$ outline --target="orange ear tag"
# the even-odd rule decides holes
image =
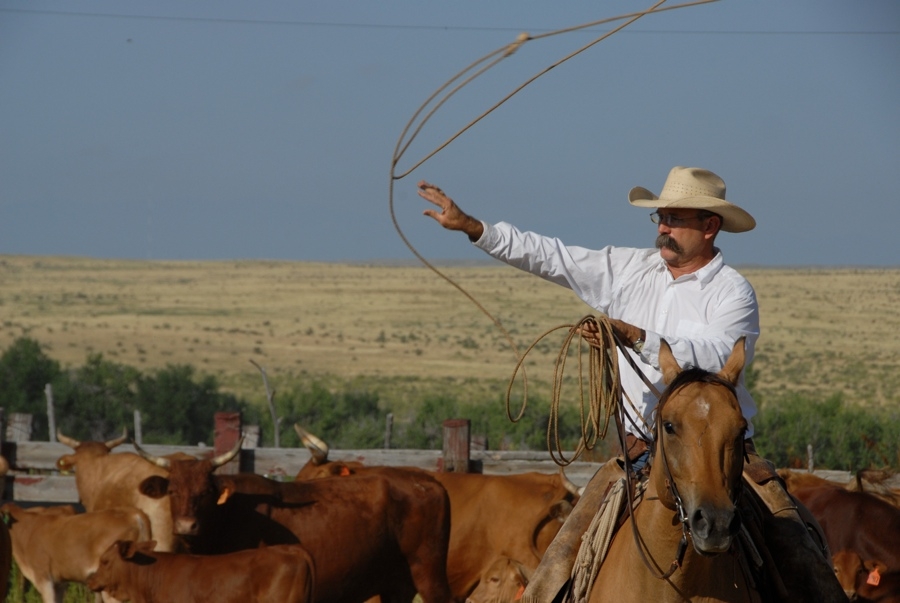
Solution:
[[[342,466],[339,474],[340,476],[345,477],[351,475],[349,468],[346,466]]]
[[[225,503],[231,495],[231,491],[227,488],[225,488],[220,495],[220,496],[217,501],[217,505],[221,505]]]
[[[876,566],[869,574],[866,582],[870,585],[875,586],[879,585],[880,581],[880,574]]]
[[[520,586],[514,598],[515,601],[520,601],[524,593],[525,589],[525,585],[520,585]]]

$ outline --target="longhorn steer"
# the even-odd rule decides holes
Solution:
[[[316,563],[315,603],[354,603],[378,595],[385,601],[410,601],[418,591],[426,603],[449,603],[451,596],[446,574],[446,560],[450,521],[449,499],[439,482],[421,472],[394,469],[381,474],[300,482],[281,483],[255,474],[213,475],[213,471],[236,455],[241,442],[230,452],[209,460],[159,459],[136,447],[143,457],[167,470],[168,477],[152,476],[143,482],[140,489],[146,496],[169,497],[175,531],[188,537],[194,553],[225,553],[266,544],[301,543],[308,551]]]
[[[0,513],[9,516],[13,556],[25,578],[33,584],[45,603],[62,603],[67,581],[85,582],[89,574],[96,570],[101,554],[117,539],[145,540],[149,538],[149,523],[145,514],[136,508],[119,508],[76,514],[73,506],[22,508],[12,503],[6,503],[0,509]]]
[[[90,512],[119,507],[133,507],[143,510],[150,522],[151,537],[156,540],[159,551],[172,551],[178,546],[173,534],[168,499],[153,499],[140,494],[138,486],[143,480],[152,475],[165,475],[165,471],[147,463],[138,455],[130,452],[112,453],[113,449],[126,442],[127,430],[119,437],[105,442],[93,441],[78,441],[57,430],[57,440],[73,449],[73,453],[64,455],[57,460],[57,467],[64,471],[75,470],[75,481],[80,500],[86,511]]]
[[[153,552],[154,542],[116,541],[101,556],[98,570],[86,581],[92,590],[105,592],[119,600],[134,603],[173,602],[194,603],[306,603],[313,600],[314,564],[306,550],[301,545],[281,545],[212,556]]]

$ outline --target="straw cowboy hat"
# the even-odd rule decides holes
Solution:
[[[638,207],[655,208],[686,208],[707,210],[722,217],[722,231],[738,233],[752,230],[756,224],[754,218],[743,209],[725,200],[726,187],[724,181],[714,173],[705,169],[676,166],[670,171],[659,197],[643,187],[634,187],[629,193],[628,197],[631,204]]]

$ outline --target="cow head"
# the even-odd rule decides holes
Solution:
[[[66,454],[59,458],[56,463],[59,470],[64,471],[71,471],[77,463],[79,458],[92,457],[99,457],[108,455],[112,449],[120,445],[126,441],[128,436],[127,428],[123,428],[123,432],[122,436],[105,442],[93,441],[82,442],[65,435],[58,428],[57,433],[57,440],[73,449],[74,454]]]
[[[835,574],[846,595],[852,600],[856,598],[856,587],[861,575],[864,571],[862,560],[855,551],[847,550],[842,550],[833,554],[832,558]]]
[[[119,540],[110,545],[102,554],[98,563],[97,570],[87,577],[86,584],[94,592],[104,591],[107,595],[121,601],[131,598],[131,593],[122,590],[121,581],[125,573],[123,569],[125,563],[147,564],[155,562],[155,557],[151,554],[156,545],[155,541],[136,542]]]
[[[530,579],[531,571],[521,563],[508,557],[499,557],[482,572],[478,585],[467,599],[465,603],[513,603],[520,600]]]
[[[232,450],[210,459],[157,457],[148,453],[135,443],[136,450],[141,457],[157,466],[164,468],[169,472],[168,477],[152,476],[142,481],[139,487],[141,493],[152,498],[169,497],[174,532],[179,535],[194,536],[198,534],[201,526],[199,520],[205,511],[214,507],[219,493],[213,478],[213,471],[233,459],[240,451],[242,440],[240,438]]]

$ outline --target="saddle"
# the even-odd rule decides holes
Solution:
[[[535,571],[522,599],[523,603],[585,603],[612,539],[629,514],[625,493],[625,473],[617,463],[609,462],[595,474],[574,510]],[[795,570],[783,564],[784,551],[770,551],[767,538],[772,539],[771,530],[766,528],[766,517],[778,512],[772,505],[783,503],[771,501],[770,490],[780,491],[791,504],[783,511],[797,515],[798,508],[787,495],[772,464],[753,452],[745,458],[744,487],[737,503],[742,523],[740,532],[735,541],[738,558],[750,582],[766,601],[796,602],[796,590],[786,586],[782,575]],[[827,553],[824,536],[812,516],[805,529],[814,534],[816,546]],[[642,483],[637,482],[634,499],[636,506],[640,504],[643,491]]]

